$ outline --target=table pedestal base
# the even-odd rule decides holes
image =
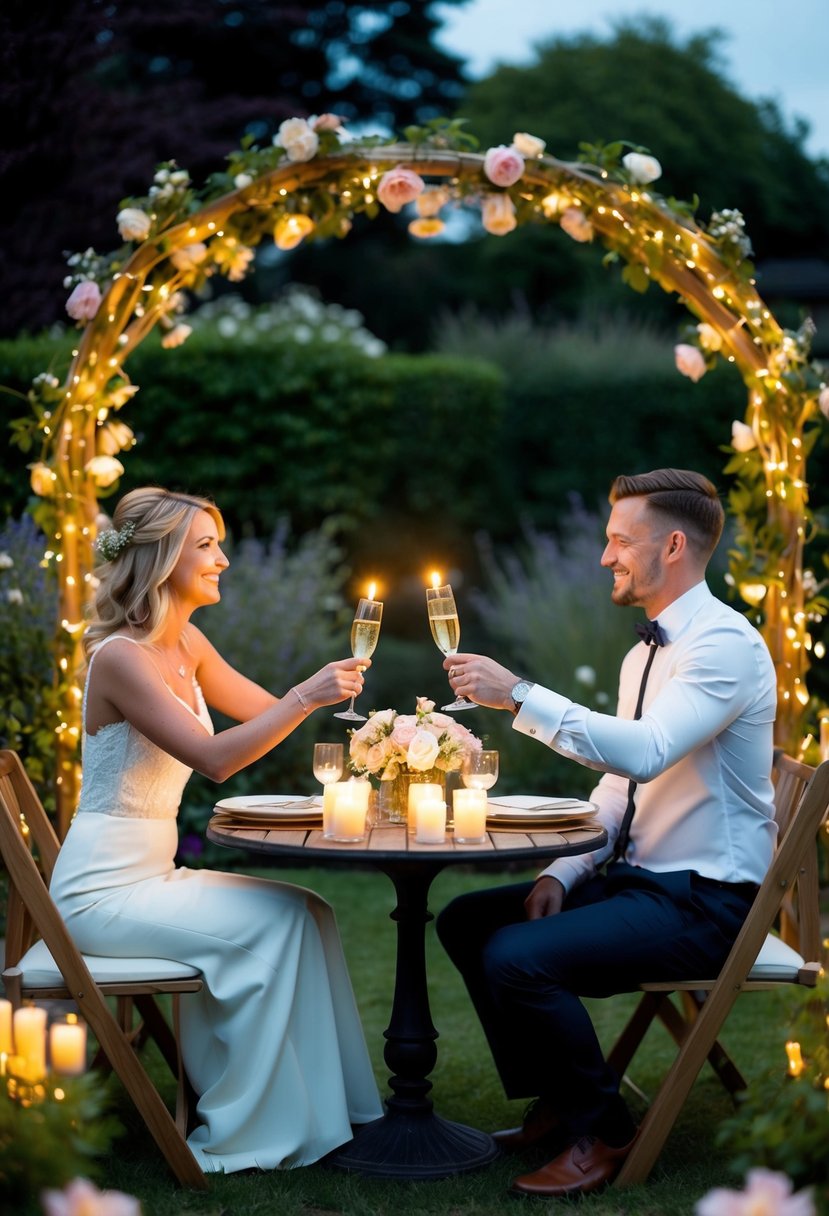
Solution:
[[[387,1115],[358,1129],[353,1140],[326,1158],[326,1164],[367,1176],[415,1180],[437,1179],[480,1168],[491,1162],[498,1154],[496,1142],[486,1133],[445,1119],[435,1114],[395,1114]]]

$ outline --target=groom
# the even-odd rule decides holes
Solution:
[[[508,1098],[533,1097],[521,1127],[494,1134],[505,1151],[545,1148],[550,1159],[544,1167],[513,1181],[516,1193],[556,1196],[592,1191],[614,1178],[631,1148],[637,1131],[581,999],[634,990],[639,983],[716,973],[728,954],[771,859],[775,838],[771,778],[776,675],[764,641],[743,616],[711,596],[704,573],[722,532],[723,511],[712,483],[693,471],[666,469],[616,479],[610,492],[611,511],[602,563],[613,574],[612,602],[643,607],[649,620],[621,667],[617,716],[596,713],[505,669],[487,657],[465,653],[447,658],[451,687],[479,704],[515,714],[514,728],[603,775],[591,795],[610,841],[599,853],[558,859],[534,882],[461,895],[441,913],[436,927],[443,945],[463,976],[486,1034]]]

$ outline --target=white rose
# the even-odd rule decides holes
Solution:
[[[662,173],[662,168],[659,161],[652,156],[634,152],[629,152],[622,158],[622,162],[634,182],[641,184],[646,184],[658,179]]]
[[[697,325],[697,330],[699,337],[700,343],[704,350],[714,353],[720,351],[722,344],[722,338],[718,330],[709,324],[704,322]]]
[[[590,242],[593,238],[594,232],[593,227],[579,208],[569,207],[562,214],[559,221],[560,226],[571,238],[578,242]]]
[[[426,771],[434,767],[439,751],[439,742],[432,733],[425,729],[418,729],[408,748],[406,762],[409,768],[414,771]]]
[[[486,197],[483,201],[481,210],[483,227],[489,234],[501,236],[505,235],[515,229],[517,225],[515,206],[508,194],[493,194]]]
[[[161,344],[164,349],[172,349],[181,345],[185,342],[192,332],[192,328],[188,325],[184,323],[178,323],[170,331],[161,338]]]
[[[118,460],[111,456],[102,455],[94,457],[85,464],[85,471],[99,488],[105,488],[113,484],[124,472],[124,467]]]
[[[234,186],[238,189],[242,189],[252,184],[254,179],[250,174],[244,173],[239,173],[234,178]]]
[[[18,588],[12,588],[7,591],[6,596],[7,601],[9,604],[22,605],[24,601],[23,592]]]
[[[0,552],[0,569],[8,569],[14,567],[14,561],[11,555],[6,552]]]
[[[732,445],[736,451],[744,453],[753,450],[757,445],[756,438],[751,427],[737,419],[732,422]]]
[[[829,418],[829,386],[822,389],[819,395],[818,400],[819,409],[828,420]]]
[[[546,146],[546,141],[525,132],[518,132],[513,136],[512,145],[522,156],[529,158],[534,158],[543,154]]]
[[[273,141],[274,145],[284,149],[289,160],[293,162],[307,162],[315,156],[319,147],[319,137],[306,120],[299,118],[291,118],[282,122]]]
[[[151,225],[151,217],[145,212],[138,208],[125,208],[118,212],[116,220],[120,236],[126,241],[144,241],[148,236]]]
[[[707,369],[704,357],[697,347],[687,344],[678,344],[674,347],[675,363],[678,371],[696,383],[705,374]]]
[[[184,272],[194,269],[207,257],[207,246],[201,242],[197,242],[174,251],[170,259],[175,268]]]

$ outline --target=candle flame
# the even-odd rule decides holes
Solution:
[[[434,571],[430,574],[432,586],[436,590],[441,584],[441,576],[438,571]]]
[[[374,600],[376,591],[376,582],[371,582],[368,586],[367,598],[370,600]]]

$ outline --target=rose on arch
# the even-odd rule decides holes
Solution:
[[[114,410],[120,408],[125,404],[138,392],[140,386],[122,382],[120,384],[116,381],[114,385],[107,394],[107,405]]]
[[[546,147],[546,141],[525,132],[516,132],[513,137],[512,146],[521,156],[528,158],[536,158],[542,155]]]
[[[273,138],[273,145],[283,148],[289,160],[295,163],[307,162],[315,156],[319,148],[319,137],[306,119],[298,118],[291,118],[283,121],[280,125],[277,133]]]
[[[696,327],[699,338],[700,344],[704,350],[713,353],[719,352],[722,347],[722,337],[718,330],[708,323],[702,321]]]
[[[662,175],[662,168],[660,162],[653,156],[635,152],[630,152],[622,157],[622,163],[633,181],[639,184],[647,184],[656,180]]]
[[[207,257],[208,251],[206,244],[202,242],[196,242],[171,252],[170,259],[174,267],[179,271],[186,272],[196,269]]]
[[[68,314],[74,321],[87,321],[94,318],[101,304],[102,296],[100,289],[95,281],[85,280],[77,284],[67,300],[65,307]]]
[[[118,452],[134,446],[135,442],[134,432],[125,423],[115,420],[111,420],[101,425],[98,429],[96,437],[96,447],[98,455],[113,456]]]
[[[748,1170],[745,1190],[741,1192],[726,1188],[714,1188],[699,1200],[695,1207],[695,1216],[815,1216],[816,1209],[810,1188],[793,1193],[793,1184],[786,1174],[761,1168]]]
[[[489,195],[483,200],[481,207],[482,223],[485,230],[492,235],[503,236],[515,229],[517,225],[515,205],[509,195],[503,194]]]
[[[678,344],[674,347],[675,363],[678,371],[696,383],[700,380],[707,370],[705,359],[701,352],[697,347],[687,344]]]
[[[449,191],[441,187],[426,187],[416,200],[416,207],[418,215],[423,218],[431,218],[437,216],[444,205],[449,202],[451,196]]]
[[[283,251],[291,250],[300,244],[314,229],[315,225],[313,220],[310,216],[300,213],[291,213],[280,216],[275,225],[273,232],[274,244]]]
[[[234,176],[233,182],[236,189],[243,189],[252,184],[254,180],[253,176],[247,173],[239,173]]]
[[[378,200],[389,212],[398,213],[404,205],[415,200],[424,190],[425,184],[420,175],[410,169],[403,166],[397,166],[384,173],[380,180],[376,191]]]
[[[52,497],[55,492],[55,478],[49,465],[43,462],[37,462],[30,466],[30,484],[34,493],[41,497]]]
[[[343,117],[333,113],[327,112],[313,118],[310,123],[315,131],[337,131],[343,128],[344,121]]]
[[[744,453],[753,450],[757,445],[757,441],[753,429],[746,424],[738,420],[732,421],[732,447],[738,452]]]
[[[139,208],[125,208],[118,212],[116,219],[119,233],[124,241],[144,241],[148,235],[152,224],[151,218],[146,212]]]
[[[445,225],[444,221],[436,217],[422,217],[411,221],[408,227],[408,231],[414,236],[423,239],[427,239],[440,235],[445,229]]]
[[[116,482],[124,473],[124,466],[114,457],[106,455],[99,455],[90,459],[84,466],[85,471],[92,479],[95,485],[101,488],[107,488]]]
[[[120,1191],[110,1190],[101,1191],[86,1179],[78,1177],[72,1180],[62,1191],[50,1189],[42,1190],[40,1198],[46,1216],[141,1216],[141,1205],[137,1198]]]
[[[828,420],[829,418],[829,386],[822,389],[819,395],[818,400],[819,409]]]
[[[576,207],[569,207],[562,214],[559,221],[561,228],[573,239],[578,242],[587,242],[592,241],[594,233],[593,227],[582,211]]]
[[[519,180],[525,170],[525,163],[523,157],[515,148],[499,145],[488,149],[485,155],[483,168],[485,176],[494,184],[501,187],[509,187]]]
[[[247,272],[249,264],[253,259],[255,255],[254,249],[239,243],[235,237],[226,237],[222,240],[214,239],[212,246],[213,255],[216,266],[222,269],[229,281],[238,282],[243,280]]]
[[[177,323],[169,332],[162,336],[161,341],[161,346],[165,349],[173,349],[180,346],[185,342],[192,332],[192,327],[184,323]]]

